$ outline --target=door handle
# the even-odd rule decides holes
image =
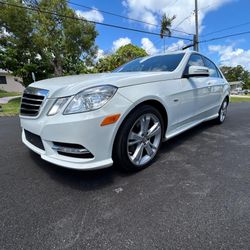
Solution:
[[[206,83],[209,85],[207,86],[209,91],[211,91],[212,85],[214,83],[211,82]]]

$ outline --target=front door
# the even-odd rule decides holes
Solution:
[[[180,125],[193,122],[201,119],[206,116],[206,112],[208,108],[210,95],[210,91],[208,87],[209,77],[203,76],[193,76],[195,77],[184,78],[181,80],[182,96],[182,119]],[[202,56],[198,54],[192,54],[190,57],[186,67],[184,73],[188,73],[189,66],[204,66],[204,64]]]

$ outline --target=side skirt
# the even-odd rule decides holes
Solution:
[[[179,128],[172,131],[170,133],[166,132],[165,137],[163,140],[164,141],[166,141],[173,137],[178,135],[198,125],[206,121],[212,120],[218,117],[219,116],[218,112],[217,114],[210,116],[201,120],[200,120],[186,124],[180,127]]]

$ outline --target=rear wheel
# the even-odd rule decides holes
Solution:
[[[228,100],[229,99],[225,98],[221,106],[219,111],[219,115],[216,119],[216,123],[218,124],[222,124],[225,121],[227,113],[228,101]]]
[[[163,122],[162,117],[158,110],[151,106],[147,105],[143,105],[138,108],[131,113],[123,123],[117,135],[114,146],[113,155],[114,160],[118,167],[127,170],[133,171],[137,171],[145,168],[151,164],[155,157],[158,151],[161,144],[163,132]]]

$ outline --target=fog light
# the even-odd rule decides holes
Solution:
[[[57,151],[58,154],[70,157],[81,158],[92,158],[94,157],[93,154],[84,147],[82,145],[69,143],[53,142],[54,145],[52,147],[53,150]]]

